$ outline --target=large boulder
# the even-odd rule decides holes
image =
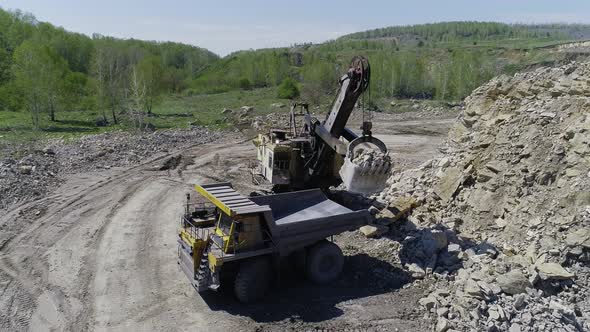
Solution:
[[[439,252],[443,249],[447,248],[448,244],[448,239],[446,235],[443,231],[437,230],[432,230],[427,232],[422,235],[422,244],[424,252],[427,256],[431,256]]]
[[[559,264],[557,263],[540,263],[536,265],[539,275],[543,280],[555,279],[553,280],[560,280],[571,279],[576,275],[568,271]]]
[[[565,241],[567,245],[571,247],[582,246],[586,248],[590,248],[590,228],[583,228],[576,231],[570,233],[566,236]]]
[[[369,238],[375,238],[380,236],[386,233],[390,229],[386,226],[378,225],[364,225],[366,226],[362,226],[359,230],[363,235]]]
[[[463,172],[459,168],[453,167],[447,169],[444,173],[439,183],[435,188],[434,191],[437,196],[440,197],[443,203],[447,203],[452,200],[462,182],[464,178]]]
[[[499,285],[503,292],[513,295],[526,292],[526,287],[532,287],[528,279],[521,271],[517,270],[513,270],[505,274],[501,275],[496,279]]]

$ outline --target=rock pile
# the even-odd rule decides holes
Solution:
[[[267,130],[271,128],[289,128],[290,114],[286,113],[273,112],[266,115],[261,116],[257,116],[252,119],[251,124],[252,128],[258,131],[263,131]]]
[[[391,158],[388,152],[384,153],[380,151],[372,149],[367,149],[359,148],[354,151],[354,155],[351,161],[356,164],[361,166],[366,165],[376,165],[378,164],[391,165]]]
[[[220,134],[200,128],[193,128],[188,130],[165,130],[148,133],[136,134],[125,132],[111,132],[98,135],[85,136],[73,142],[68,142],[61,140],[53,140],[41,143],[45,147],[16,147],[12,153],[4,151],[8,156],[0,160],[0,209],[7,208],[11,205],[39,198],[62,182],[65,175],[70,174],[133,165],[161,153],[174,149],[211,141],[220,137]],[[19,157],[24,151],[25,157]]]
[[[400,256],[415,278],[431,278],[435,281],[430,295],[420,301],[430,317],[436,318],[435,330],[510,331],[582,331],[590,329],[590,162],[590,63],[573,63],[557,68],[543,68],[511,77],[501,76],[474,91],[468,99],[456,126],[451,130],[443,158],[429,161],[418,168],[394,175],[388,181],[388,188],[376,198],[387,205],[404,198],[415,200],[419,205],[406,220],[414,227],[403,241]]]

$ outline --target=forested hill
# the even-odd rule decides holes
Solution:
[[[29,109],[34,115],[47,111],[53,119],[55,112],[79,109],[110,110],[116,122],[115,111],[123,107],[130,93],[133,73],[141,84],[144,102],[149,109],[154,98],[162,92],[173,93],[180,92],[207,66],[218,59],[217,55],[205,49],[180,43],[131,40],[124,40],[97,35],[91,37],[81,34],[69,32],[52,24],[37,21],[34,16],[17,11],[12,12],[0,9],[0,109],[12,110]],[[35,115],[32,122],[36,122]]]
[[[369,101],[382,110],[389,110],[392,99],[413,98],[459,101],[493,76],[587,56],[559,50],[556,46],[573,41],[590,38],[590,27],[583,25],[514,25],[480,22],[456,22],[382,28],[348,35],[319,44],[305,44],[273,49],[239,51],[222,58],[203,48],[177,43],[118,39],[99,35],[88,36],[70,32],[47,23],[37,21],[33,15],[0,10],[0,135],[6,132],[19,134],[28,130],[70,130],[69,125],[79,131],[96,131],[99,126],[141,128],[147,122],[157,127],[184,125],[188,123],[222,124],[221,108],[243,106],[246,99],[257,105],[269,105],[277,98],[298,98],[315,105],[327,104],[333,96],[339,78],[346,69],[353,55],[362,55],[368,58],[372,69]]]
[[[469,40],[479,41],[486,40],[501,40],[514,38],[521,39],[538,39],[542,38],[559,39],[590,39],[590,25],[572,24],[538,24],[534,25],[514,24],[508,24],[493,22],[443,22],[438,23],[404,26],[395,26],[375,29],[349,34],[338,38],[344,40],[394,38],[401,41],[410,39],[427,41],[442,42],[453,42]]]
[[[392,27],[351,34],[325,43],[296,45],[286,48],[236,52],[224,58],[203,72],[192,84],[192,91],[196,94],[275,86],[287,78],[293,78],[302,84],[302,98],[313,103],[332,93],[337,79],[354,55],[366,55],[371,63],[372,73],[371,91],[374,98],[433,98],[441,100],[459,100],[470,94],[472,90],[496,75],[566,60],[571,55],[553,51],[551,47],[571,41],[590,38],[590,26],[580,25],[512,25],[500,23],[472,22],[451,22],[421,25]]]

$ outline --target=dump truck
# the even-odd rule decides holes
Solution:
[[[198,292],[218,289],[223,282],[233,287],[236,298],[242,302],[251,302],[261,299],[270,288],[282,262],[289,261],[302,268],[309,279],[317,283],[327,283],[337,279],[342,270],[344,259],[341,249],[328,239],[340,233],[356,229],[370,221],[371,215],[367,210],[354,211],[331,200],[319,189],[314,189],[261,196],[247,197],[237,192],[229,182],[211,184],[195,185],[195,189],[204,202],[199,205],[191,205],[188,195],[185,212],[181,218],[178,240],[178,263]]]

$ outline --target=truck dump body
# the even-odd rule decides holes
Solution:
[[[290,224],[300,223],[304,221],[351,213],[353,211],[328,199],[320,190],[310,190],[299,192],[265,196],[254,197],[250,199],[260,205],[268,205],[271,209],[275,224],[279,227]]]
[[[349,230],[353,230],[370,221],[370,215],[367,210],[353,211],[327,198],[320,189],[263,196],[251,197],[252,201],[260,205],[266,205],[270,207],[270,211],[265,213],[265,219],[281,255],[286,255],[300,248],[330,236],[338,234]]]

